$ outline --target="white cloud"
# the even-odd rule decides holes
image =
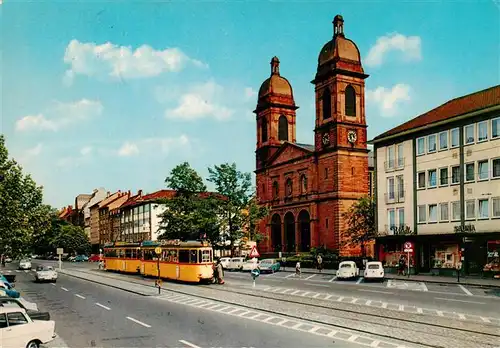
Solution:
[[[64,82],[69,85],[76,74],[91,76],[110,76],[116,78],[141,78],[157,76],[163,73],[180,71],[186,66],[190,64],[199,67],[207,67],[207,65],[198,60],[190,58],[178,48],[167,48],[163,50],[156,50],[150,46],[146,45],[142,45],[134,50],[130,47],[124,46],[119,46],[109,42],[99,45],[93,42],[84,43],[77,40],[72,40],[65,49],[64,62],[70,66],[64,77]]]
[[[80,150],[80,154],[83,156],[85,156],[90,155],[92,151],[92,147],[88,146],[85,147],[84,147]]]
[[[85,147],[81,148],[78,155],[69,156],[61,158],[56,162],[56,165],[60,167],[78,167],[83,164],[88,163],[89,160],[91,160],[91,155],[94,149],[90,146],[83,146]]]
[[[245,100],[253,100],[257,93],[252,87],[246,87],[244,91],[245,95]]]
[[[128,142],[127,142],[122,145],[122,146],[118,151],[118,155],[123,157],[135,155],[139,153],[139,150],[136,144]]]
[[[404,60],[409,61],[417,61],[421,59],[421,38],[418,36],[407,36],[397,33],[393,33],[378,38],[374,46],[371,47],[365,60],[365,65],[374,67],[382,64],[386,54],[392,51],[400,51]]]
[[[160,153],[164,154],[168,154],[173,151],[186,150],[190,150],[191,146],[191,140],[186,135],[182,134],[177,137],[153,138],[147,138],[134,141],[126,141],[117,152],[118,155],[123,157],[135,155],[140,153],[145,154],[156,154]]]
[[[405,101],[410,101],[410,86],[401,83],[395,85],[389,89],[380,86],[373,90],[367,90],[366,93],[367,105],[373,103],[378,106],[380,110],[381,116],[386,117],[390,117],[395,115],[399,106],[400,102]]]
[[[41,113],[34,115],[28,115],[23,117],[16,122],[16,130],[20,131],[37,130],[44,130],[57,131],[74,123],[85,120],[91,117],[101,115],[103,110],[103,106],[100,102],[86,99],[82,99],[78,101],[69,103],[55,102],[45,113]]]
[[[175,119],[191,121],[206,118],[214,118],[218,120],[227,120],[234,114],[234,110],[222,104],[227,96],[224,88],[216,83],[212,80],[205,83],[193,86],[188,93],[181,95],[177,107],[165,110],[165,117],[168,119]]]

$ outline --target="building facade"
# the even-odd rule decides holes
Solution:
[[[90,239],[92,247],[93,252],[98,252],[100,247],[100,208],[105,206],[110,202],[116,199],[121,193],[121,191],[118,191],[112,194],[109,192],[106,193],[106,197],[102,200],[94,204],[89,207],[90,213]]]
[[[342,214],[359,198],[369,194],[368,153],[366,139],[365,96],[365,79],[369,76],[364,73],[358,48],[353,42],[345,37],[343,19],[339,14],[333,20],[333,38],[324,45],[319,54],[316,76],[312,82],[315,87],[316,116],[314,134],[314,145],[296,143],[296,106],[291,85],[280,73],[280,62],[276,56],[271,61],[271,76],[263,82],[259,90],[257,106],[255,110],[257,127],[256,170],[257,196],[259,203],[268,206],[271,210],[269,218],[261,223],[261,233],[269,237],[258,246],[262,252],[286,252],[309,251],[311,247],[325,246],[346,255],[360,254],[359,248],[349,249],[344,246],[342,235],[346,228]]]
[[[500,85],[454,99],[397,127],[377,136],[373,141],[375,150],[377,218],[378,236],[376,246],[378,258],[390,266],[395,266],[403,251],[404,241],[414,242],[414,251],[410,257],[416,272],[450,274],[459,266],[466,274],[478,274],[494,269],[500,272],[498,255],[500,251]]]
[[[114,242],[118,239],[119,235],[119,217],[118,215],[110,213],[116,210],[130,198],[130,191],[121,193],[123,192],[118,191],[118,195],[113,199],[103,200],[99,206],[99,245],[103,245],[106,243]],[[118,227],[114,234],[114,224],[116,227],[116,218],[118,222]]]
[[[84,204],[82,208],[84,217],[84,230],[90,241],[91,239],[91,218],[90,207],[106,198],[107,193],[105,189],[103,188],[97,188],[99,189],[94,189],[94,190],[90,199],[87,203]]]

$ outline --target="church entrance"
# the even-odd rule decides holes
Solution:
[[[272,216],[271,223],[271,242],[273,251],[281,251],[282,249],[282,238],[281,234],[282,228],[281,218],[279,214],[275,214]]]
[[[310,218],[309,214],[306,210],[302,210],[299,214],[298,218],[300,235],[300,251],[304,252],[308,252],[310,250],[311,242],[310,222]]]
[[[286,244],[286,252],[295,252],[295,220],[294,215],[290,212],[288,212],[284,217],[285,236]]]

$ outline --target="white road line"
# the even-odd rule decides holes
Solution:
[[[316,298],[320,296],[321,294],[322,293],[318,293],[314,295],[313,298]]]
[[[96,305],[107,310],[111,310],[112,309],[99,303],[95,303]]]
[[[435,297],[434,299],[450,301],[459,302],[470,303],[477,304],[481,304],[483,305],[487,303],[472,301],[461,300],[455,299],[441,298]]]
[[[67,288],[63,287],[60,288],[65,291],[69,291]]]
[[[324,287],[325,287],[329,288],[330,286],[323,284],[308,283],[304,283],[311,286]]]
[[[201,347],[187,341],[183,340],[179,340],[179,342],[184,344],[192,348],[201,348]]]
[[[422,287],[422,291],[427,292],[428,292],[428,289],[424,282],[420,283]]]
[[[473,296],[472,292],[471,292],[462,285],[459,284],[458,287],[466,293],[467,295],[472,296]]]
[[[360,277],[356,282],[356,284],[360,284],[363,280],[364,279]]]
[[[313,275],[306,277],[305,280],[308,280],[314,277],[315,275],[314,273]]]
[[[374,348],[378,347],[378,346],[380,342],[381,341],[376,340],[373,340],[370,346],[372,347],[376,347]]]
[[[444,313],[443,312],[438,310],[438,311],[435,312],[439,315],[437,316],[444,316]]]
[[[377,290],[361,289],[357,289],[358,291],[367,292],[379,293],[386,294],[394,294],[393,292],[381,291]]]
[[[151,326],[147,324],[135,319],[131,317],[127,317],[129,316],[125,317],[129,320],[134,322],[145,327],[150,328]]]
[[[366,301],[365,305],[370,306],[372,302],[372,300],[367,300],[369,301]]]
[[[422,314],[423,314],[423,309],[419,307],[417,307],[417,313]]]
[[[491,323],[491,320],[488,318],[480,316],[482,317],[480,317],[481,319],[482,320],[487,323]]]
[[[56,286],[56,284],[52,283],[51,284],[52,286]]]
[[[285,277],[285,278],[289,278],[295,275],[295,273],[292,273],[286,276]]]
[[[404,305],[401,305],[400,303],[399,307],[399,311],[404,311]]]
[[[345,297],[340,297],[336,300],[339,302],[342,302],[344,298]]]
[[[75,294],[75,296],[82,299],[87,299],[83,296],[78,294]]]
[[[457,313],[460,319],[462,320],[466,320],[466,316],[465,315],[461,313]]]
[[[332,296],[333,298],[333,295],[330,295],[330,294],[326,296],[325,300],[329,300]]]
[[[353,304],[357,302],[359,300],[356,298],[351,298],[353,299],[349,302]]]
[[[295,290],[295,291],[291,293],[291,295],[295,295],[302,291],[303,290]]]
[[[336,276],[334,277],[327,282],[332,282],[336,280],[338,278]]]
[[[359,336],[357,335],[352,335],[347,341],[351,342],[355,342],[356,340]]]

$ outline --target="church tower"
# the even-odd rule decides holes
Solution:
[[[280,61],[276,56],[271,59],[271,76],[263,82],[258,93],[258,102],[255,110],[257,125],[256,164],[257,171],[264,168],[268,159],[274,154],[284,141],[296,142],[296,110],[298,109],[294,101],[292,88],[288,80],[280,75]]]

